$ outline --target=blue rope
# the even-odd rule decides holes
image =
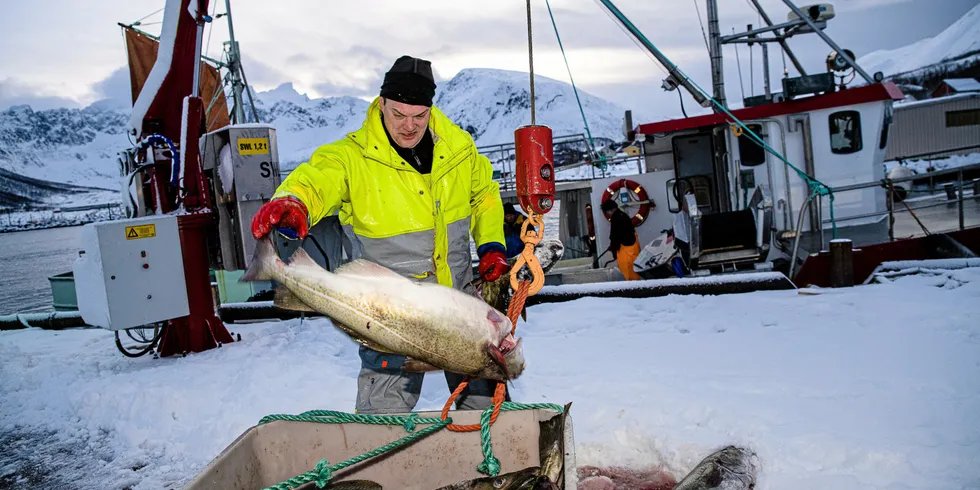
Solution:
[[[180,159],[179,152],[171,139],[161,134],[153,134],[145,138],[140,145],[140,150],[144,149],[153,143],[162,143],[169,146],[172,156],[171,179],[171,184],[173,187],[177,187],[179,179]]]
[[[551,9],[549,0],[545,0],[546,4],[556,36],[569,76],[575,97],[578,104],[588,138],[591,151],[594,155],[598,156],[600,163],[600,167],[604,172],[607,167],[605,156],[601,155],[596,152],[593,138],[588,125],[575,83],[573,79],[567,59],[554,17]]]
[[[811,191],[810,197],[829,195],[830,215],[834,239],[838,238],[838,231],[834,215],[834,194],[830,187],[811,177],[793,165],[782,155],[771,147],[745,124],[730,112],[678,67],[675,64],[675,69],[700,92],[742,129],[743,133],[747,133],[755,143],[760,145],[794,171],[802,179],[806,182]],[[607,0],[600,0],[616,18],[625,24],[632,27],[635,32],[647,46],[665,58],[670,59],[662,52],[623,15],[615,7],[609,8],[612,3]]]

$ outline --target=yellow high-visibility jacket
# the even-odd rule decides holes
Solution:
[[[478,248],[486,245],[503,251],[503,209],[498,185],[492,178],[492,168],[488,159],[478,153],[471,135],[456,125],[437,108],[432,106],[428,127],[434,140],[432,171],[424,176],[402,159],[390,144],[382,123],[378,97],[368,108],[365,121],[359,130],[349,133],[343,139],[317,147],[308,162],[302,163],[284,180],[272,198],[294,196],[308,207],[311,228],[322,218],[338,212],[344,224],[350,224],[363,247],[363,258],[379,263],[403,275],[460,289],[466,288],[473,279],[470,240],[471,234]]]

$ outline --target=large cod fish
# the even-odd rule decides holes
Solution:
[[[506,316],[477,297],[437,284],[416,282],[373,262],[358,259],[341,266],[333,274],[323,268],[299,247],[286,263],[280,259],[270,238],[266,236],[257,242],[252,263],[241,279],[242,282],[275,280],[279,283],[274,304],[283,308],[317,311],[327,317],[354,340],[372,349],[400,354],[440,369],[479,378],[507,381],[518,377],[525,368],[522,341],[512,335],[512,324]]]

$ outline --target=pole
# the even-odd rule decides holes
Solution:
[[[534,81],[533,58],[532,35],[532,25],[530,0],[527,0],[527,17],[528,39],[529,63],[530,89],[530,99],[531,121],[531,126],[535,125],[535,102]]]
[[[614,6],[610,0],[598,0],[635,38],[652,55],[667,69],[670,76],[675,82],[686,89],[699,105],[703,107],[707,107],[712,104],[710,100],[701,93],[678,69],[670,60],[656,49],[653,45],[621,12]],[[720,103],[724,104],[723,100],[719,100]]]
[[[831,287],[849,287],[854,285],[853,255],[852,242],[848,239],[835,239],[830,242],[831,273],[830,284]]]
[[[707,14],[710,54],[711,69],[713,86],[713,96],[721,106],[727,108],[727,102],[725,96],[724,85],[722,49],[720,39],[717,0],[706,0],[707,6]],[[720,112],[720,108],[713,106],[715,113]]]
[[[894,195],[895,189],[893,184],[890,179],[886,179],[888,191],[887,197],[888,199],[889,232],[889,240],[890,242],[894,241],[894,226],[895,222],[894,211]]]
[[[958,206],[959,230],[965,230],[964,215],[963,191],[964,192],[963,172],[961,169],[958,173],[958,177],[957,184],[959,192],[958,195]]]
[[[789,0],[783,0],[784,3],[792,9],[794,13],[807,23],[810,28],[817,34],[842,57],[864,78],[867,83],[872,84],[876,83],[871,76],[866,73],[850,56],[845,53],[843,49],[834,42],[823,30],[819,29],[811,19]]]
[[[767,100],[771,100],[770,74],[769,71],[768,45],[765,43],[761,43],[763,63],[763,70],[764,84],[765,96]]]
[[[231,79],[234,111],[232,115],[233,123],[238,124],[243,123],[245,118],[244,111],[244,101],[242,97],[242,84],[240,70],[240,55],[237,42],[234,35],[231,6],[230,5],[230,0],[225,0],[229,34],[229,75]]]
[[[801,76],[806,76],[807,74],[802,65],[795,55],[789,47],[787,42],[783,39],[779,39],[779,43]],[[753,4],[765,23],[770,27],[774,25],[763,8],[759,3],[758,0],[750,0]]]
[[[204,26],[203,15],[200,10],[201,4],[200,0],[194,0],[197,5],[195,16],[195,20],[197,27],[195,46],[195,61],[193,69],[193,81],[191,97],[198,97],[200,92],[200,73]]]

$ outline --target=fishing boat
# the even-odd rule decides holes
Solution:
[[[722,37],[716,0],[706,0],[707,41],[712,75],[711,92],[701,88],[664,54],[610,1],[598,0],[608,14],[668,72],[663,90],[682,92],[688,96],[712,113],[635,125],[629,110],[624,116],[624,145],[639,149],[635,155],[607,161],[594,149],[585,163],[600,169],[593,178],[558,182],[556,199],[560,205],[561,240],[569,246],[568,261],[552,270],[549,285],[572,284],[624,280],[621,273],[598,260],[608,245],[609,222],[599,210],[602,202],[611,198],[631,217],[646,254],[633,266],[647,281],[662,275],[664,262],[649,257],[671,257],[673,249],[660,250],[680,217],[691,231],[689,261],[684,264],[688,275],[726,277],[743,285],[727,291],[744,292],[771,287],[773,271],[786,276],[780,287],[797,283],[829,286],[830,243],[846,241],[853,251],[858,284],[883,260],[904,260],[968,256],[980,250],[980,229],[964,225],[963,194],[974,184],[955,169],[935,175],[950,181],[945,205],[948,221],[960,224],[942,235],[956,246],[939,248],[924,243],[922,236],[896,240],[896,215],[905,211],[899,205],[915,177],[901,170],[886,175],[884,164],[895,104],[906,96],[880,73],[868,74],[856,63],[853,51],[840,46],[823,30],[836,15],[831,4],[821,3],[799,7],[787,0],[787,21],[775,24],[757,0],[750,5],[766,25]],[[728,44],[762,49],[764,93],[743,98],[738,109],[726,101],[722,47]],[[829,46],[822,73],[808,73],[787,43],[790,37],[815,34]],[[800,75],[792,78],[785,68],[780,91],[771,89],[767,48],[776,43]],[[703,293],[694,279],[689,287],[662,288],[661,293]],[[605,175],[606,168],[617,164],[628,171]],[[917,219],[911,210],[902,219]],[[511,181],[500,179],[506,189]]]

